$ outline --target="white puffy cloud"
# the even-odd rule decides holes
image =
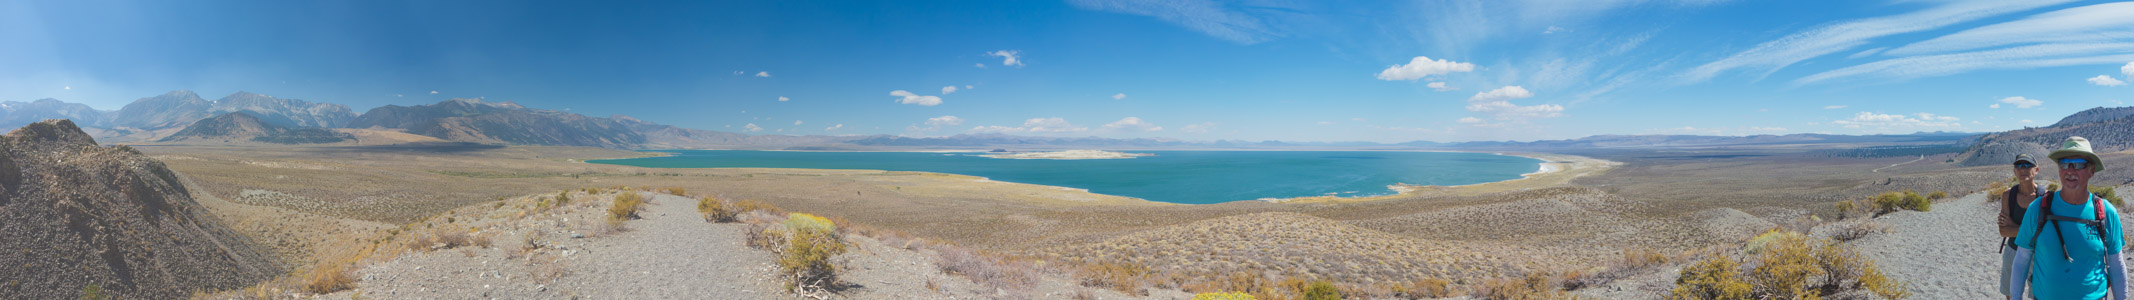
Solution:
[[[968,90],[973,89],[976,87],[972,85],[964,85],[963,88],[964,90]]]
[[[751,132],[755,132],[762,131],[763,129],[757,125],[752,123],[748,123],[744,126],[745,130]]]
[[[2134,79],[2134,62],[2130,62],[2120,68],[2122,74],[2126,75],[2130,77],[2130,79]]]
[[[1163,127],[1146,122],[1137,117],[1126,117],[1122,119],[1105,125],[1101,128],[1108,131],[1131,132],[1151,132],[1163,130]]]
[[[1116,100],[1121,100],[1127,97],[1126,96],[1126,95],[1122,93],[1118,93],[1110,97]]]
[[[944,95],[950,94],[957,91],[959,89],[955,86],[946,86],[941,89],[941,94]]]
[[[1426,86],[1440,92],[1447,91],[1457,90],[1457,88],[1453,88],[1448,86],[1445,82],[1429,82]]]
[[[1205,134],[1216,128],[1216,124],[1212,122],[1202,122],[1204,123],[1191,124],[1187,125],[1180,129],[1180,132],[1191,134]]]
[[[1025,65],[1020,61],[1019,50],[1000,50],[986,53],[989,56],[995,56],[1005,58],[1001,65],[1006,66],[1013,66],[1020,67]]]
[[[2098,76],[2087,79],[2088,82],[2095,85],[2111,87],[2109,86],[2118,86],[2125,85],[2125,82],[2107,75],[2098,75]]]
[[[1868,112],[1859,112],[1851,119],[1831,121],[1831,124],[1841,125],[1846,128],[1857,128],[1874,127],[1882,129],[1900,129],[1925,127],[1929,128],[1940,127],[1956,127],[1961,126],[1957,117],[1949,116],[1941,116],[1929,113],[1919,113],[1912,115],[1890,114],[1883,114]]]
[[[1469,99],[1470,102],[1501,101],[1516,99],[1528,98],[1534,96],[1531,92],[1520,86],[1506,86],[1497,89],[1478,93]]]
[[[1831,105],[1823,107],[1823,109],[1829,110],[1830,109],[1841,109],[1849,107],[1848,105]]]
[[[1464,117],[1457,120],[1458,123],[1467,124],[1475,124],[1484,122],[1483,120],[1478,118],[1472,117]]]
[[[823,130],[827,131],[832,131],[840,129],[843,127],[843,124],[836,124],[836,125],[828,127]]]
[[[433,90],[428,93],[434,95],[439,94],[439,91],[437,91]]]
[[[1519,86],[1507,86],[1493,90],[1479,93],[1469,99],[1466,109],[1473,112],[1489,113],[1501,120],[1557,117],[1562,115],[1563,107],[1559,105],[1547,104],[1539,105],[1521,106],[1510,103],[1509,100],[1528,98],[1534,96],[1531,92]]]
[[[980,68],[986,68],[986,65],[982,63],[977,63],[976,62],[975,67]]]
[[[1061,118],[1054,117],[1050,118],[1034,118],[1026,120],[1020,127],[991,126],[981,126],[970,129],[971,133],[1000,133],[1004,134],[1025,133],[1059,133],[1086,132],[1089,128],[1076,126]]]
[[[794,123],[794,125],[802,125],[803,123],[804,122],[800,120],[796,120]]]
[[[1450,60],[1435,60],[1422,56],[1417,56],[1405,65],[1393,65],[1382,71],[1377,75],[1378,79],[1390,81],[1407,80],[1416,80],[1432,75],[1440,75],[1455,72],[1471,72],[1475,66],[1470,63],[1448,61]]]
[[[785,102],[791,100],[787,97],[786,97],[780,96],[782,97],[778,97],[778,101],[783,102]]]
[[[902,97],[897,102],[901,104],[910,104],[924,106],[932,106],[939,105],[942,101],[940,97],[936,96],[922,96],[903,90],[895,90],[889,93],[893,96]]]
[[[2036,107],[2042,105],[2042,101],[2038,100],[2025,98],[2020,96],[2015,97],[2009,97],[1998,100],[1999,103],[2011,104],[2016,106],[2016,108],[2022,108],[2024,109]]]
[[[757,73],[753,76],[760,77],[771,77],[771,75],[766,71],[761,71]]]
[[[1549,26],[1541,33],[1546,34],[1552,34],[1560,32],[1569,32],[1569,30],[1565,28],[1557,26]]]
[[[945,116],[930,118],[924,123],[930,126],[956,126],[964,124],[964,119],[951,115],[949,116]]]

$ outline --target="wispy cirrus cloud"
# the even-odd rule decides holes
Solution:
[[[1945,53],[2013,45],[2048,43],[2087,43],[2121,41],[2134,39],[2134,2],[2119,2],[2076,7],[2040,14],[2018,20],[1982,26],[1888,50],[1883,54],[1894,56],[1906,56]]]
[[[1283,37],[1283,33],[1273,28],[1262,18],[1246,11],[1270,9],[1279,3],[1255,3],[1249,6],[1209,0],[1069,0],[1072,5],[1084,9],[1153,17],[1206,35],[1243,44],[1253,44]]]
[[[1684,83],[1699,83],[1728,72],[1745,69],[1763,71],[1763,76],[1805,60],[1843,51],[1849,51],[1869,43],[1873,39],[1894,35],[1935,29],[1989,17],[2035,9],[2073,1],[2066,0],[2011,1],[1962,1],[1948,2],[1923,10],[1895,15],[1842,22],[1819,27],[1760,44],[1756,47],[1688,70],[1677,78]]]
[[[2103,64],[2134,60],[2134,43],[2085,43],[2081,44],[2042,44],[1983,51],[1898,58],[1857,65],[1823,72],[1793,80],[1795,86],[1812,84],[1836,79],[1859,78],[1877,78],[1891,80],[1899,80],[1956,74],[1978,70],[1997,69],[2021,69],[2090,64]]]

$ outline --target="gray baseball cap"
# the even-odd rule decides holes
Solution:
[[[2035,165],[2033,157],[2026,153],[2018,154],[2013,164],[2022,164],[2027,163]]]

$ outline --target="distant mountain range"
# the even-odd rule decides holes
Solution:
[[[198,121],[173,134],[157,141],[162,142],[202,141],[220,141],[224,142],[245,141],[291,144],[331,143],[352,140],[352,135],[320,127],[292,127],[265,121],[247,110],[223,114]]]
[[[394,131],[451,141],[499,144],[578,146],[628,149],[873,150],[957,149],[962,150],[1012,149],[1016,150],[1105,149],[1138,150],[1167,149],[1350,149],[1362,150],[1447,149],[1526,151],[1574,149],[1732,147],[1782,145],[1928,146],[1938,149],[1964,148],[1960,161],[1982,156],[1994,161],[2017,150],[2043,154],[2043,148],[2070,134],[2093,137],[2101,150],[2113,151],[2134,148],[2134,107],[2090,109],[2070,116],[2051,126],[1995,133],[1924,132],[1898,135],[1851,135],[1805,134],[1735,136],[1656,135],[1598,135],[1575,139],[1530,141],[1486,141],[1449,143],[1422,141],[1392,144],[1368,142],[1192,141],[1161,138],[1040,137],[996,134],[968,134],[940,137],[912,137],[889,135],[810,136],[757,135],[687,128],[655,123],[621,115],[594,117],[561,111],[530,108],[510,102],[487,102],[476,99],[453,99],[426,105],[377,107],[359,115],[340,104],[318,103],[240,92],[210,102],[189,91],[175,91],[140,99],[116,111],[97,111],[85,105],[49,99],[26,102],[0,102],[0,128],[55,118],[72,119],[87,131],[108,142],[149,141],[244,141],[317,142],[346,137],[335,132],[369,130]],[[1928,150],[1908,149],[1906,153]]]

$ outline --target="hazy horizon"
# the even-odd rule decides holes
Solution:
[[[328,3],[32,1],[0,2],[0,38],[20,45],[1,57],[0,101],[64,100],[105,110],[173,90],[191,90],[210,100],[239,91],[347,105],[359,112],[382,105],[422,105],[452,98],[478,98],[595,116],[624,115],[670,125],[750,134],[947,136],[966,133],[1192,140],[1438,142],[1568,139],[1596,135],[1902,134],[1916,132],[1988,132],[2047,125],[2075,111],[2133,101],[2134,2],[2023,1],[1891,1],[1780,3],[1717,0],[1639,1],[1214,2],[1077,0],[1061,2],[744,2],[726,3],[422,2]]]

